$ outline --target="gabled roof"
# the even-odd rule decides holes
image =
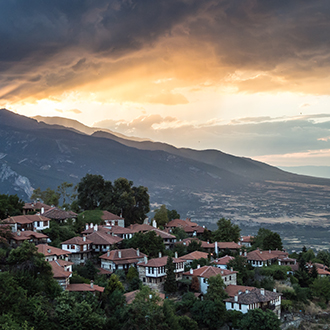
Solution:
[[[71,218],[76,218],[77,216],[77,214],[71,211],[67,211],[54,207],[44,212],[43,215],[51,219],[60,220],[65,220]]]
[[[235,297],[231,297],[224,300],[224,301],[229,302],[233,302],[240,303],[246,305],[248,305],[254,303],[268,302],[277,298],[282,295],[279,293],[270,291],[262,289],[255,288],[248,292],[243,292],[237,296],[239,301],[235,301]],[[262,291],[264,292],[262,295]]]
[[[51,208],[52,207],[48,205],[40,202],[35,202],[37,203],[25,203],[25,206],[24,204],[23,209],[31,209],[35,210],[44,208],[44,210],[47,210]]]
[[[198,224],[190,221],[191,220],[187,218],[186,220],[178,219],[176,219],[172,220],[165,225],[165,227],[179,227],[184,228],[186,226],[194,227],[199,225]]]
[[[40,215],[20,215],[18,216],[13,216],[1,221],[2,223],[15,224],[15,223],[22,224],[30,224],[36,221],[49,221],[50,219],[44,216]]]
[[[131,230],[136,233],[137,232],[145,232],[150,231],[155,229],[154,227],[147,224],[131,224],[129,228]]]
[[[37,246],[38,252],[44,254],[46,257],[49,256],[55,255],[58,256],[71,254],[71,252],[67,251],[51,246],[47,244],[38,244]]]
[[[287,257],[288,255],[288,253],[283,251],[277,250],[262,251],[257,249],[248,253],[247,254],[247,260],[265,261],[273,259],[277,259],[283,257]]]
[[[242,236],[240,237],[240,241],[244,243],[251,243],[254,237],[250,235],[248,236]]]
[[[89,292],[103,292],[105,288],[94,284],[92,287],[90,284],[82,283],[78,283],[80,284],[69,284],[67,288],[66,289],[67,291],[84,292],[88,291]]]
[[[36,239],[47,239],[48,237],[47,235],[33,231],[28,230],[26,231],[22,231],[14,232],[13,235],[13,240],[18,241],[22,241],[35,238]]]
[[[240,249],[241,247],[238,243],[232,242],[217,242],[218,248],[219,249]]]
[[[207,259],[208,257],[208,253],[199,251],[194,251],[190,253],[180,257],[181,259],[188,260],[202,259],[201,258]]]
[[[54,278],[69,278],[72,273],[72,272],[64,270],[64,267],[74,263],[64,264],[66,265],[60,263],[60,260],[56,260],[52,261],[48,261],[52,268]]]
[[[103,216],[102,214],[101,219],[105,221],[108,220],[123,220],[125,219],[112,213],[108,211],[101,211],[103,212]]]
[[[213,261],[214,264],[221,265],[226,265],[230,262],[228,261],[235,259],[234,257],[226,255],[227,256],[224,256]]]
[[[124,261],[124,263],[132,263],[137,262],[139,258],[140,259],[144,258],[145,254],[136,250],[132,248],[128,248],[130,249],[113,250],[109,251],[109,257],[107,252],[98,258],[102,259],[112,261],[116,264],[116,263]],[[121,257],[119,257],[119,256],[119,251],[121,255]]]
[[[166,266],[168,258],[168,256],[163,256],[165,257],[151,259],[146,262],[148,263],[146,263],[143,261],[138,264],[139,266],[146,267],[159,267]],[[184,260],[180,258],[172,258],[173,262],[175,263],[184,262]]]
[[[61,243],[62,244],[71,244],[80,245],[91,244],[92,242],[91,240],[87,239],[83,240],[85,239],[82,237],[74,237],[70,239]]]
[[[190,271],[184,273],[183,275],[190,276],[194,276],[206,278],[211,278],[209,277],[215,276],[219,274],[222,276],[225,276],[237,273],[237,271],[233,271],[225,269],[221,269],[216,267],[210,266],[204,266],[193,270],[193,274],[190,273]]]
[[[225,289],[225,290],[229,297],[233,297],[238,294],[239,290],[241,292],[245,292],[246,290],[251,291],[255,289],[255,287],[245,286],[239,285],[235,285],[229,284]]]
[[[157,235],[164,239],[176,239],[176,236],[175,236],[164,231],[159,229],[153,228],[152,231],[155,231]]]
[[[118,243],[122,241],[123,239],[117,236],[114,236],[106,234],[107,233],[96,231],[98,232],[93,232],[93,233],[87,236],[87,237],[93,244],[98,245],[113,245]]]

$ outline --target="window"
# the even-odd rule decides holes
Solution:
[[[231,281],[231,276],[229,276],[229,281]]]
[[[144,276],[143,278],[143,282],[147,281],[146,280]]]
[[[40,227],[40,221],[37,221],[37,227]]]
[[[231,308],[234,309],[234,303],[232,301],[231,305]]]
[[[239,304],[239,308],[241,311],[241,304]]]
[[[67,249],[70,249],[70,245],[67,245]]]

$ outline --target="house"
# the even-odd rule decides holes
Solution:
[[[96,253],[101,252],[106,252],[112,248],[114,248],[119,243],[124,240],[122,238],[115,236],[113,236],[101,231],[96,231],[91,234],[87,235],[87,239],[92,242],[91,243],[91,247],[92,251]]]
[[[53,207],[41,214],[44,216],[53,220],[54,220],[59,223],[64,223],[71,219],[74,223],[76,220],[78,215],[72,211],[67,211],[54,207]]]
[[[200,258],[208,259],[208,253],[199,251],[194,251],[190,253],[180,257],[180,258],[184,260],[185,265],[189,265],[195,260],[202,259]]]
[[[276,315],[280,318],[281,308],[281,294],[276,292],[276,290],[270,291],[264,289],[252,288],[253,289],[237,290],[231,290],[236,292],[234,295],[224,300],[227,310],[234,310],[242,312],[244,314],[251,310],[258,308],[264,309],[268,309],[273,310]]]
[[[119,226],[115,226],[99,225],[91,223],[85,225],[85,230],[81,233],[84,235],[90,234],[96,231],[101,231],[109,235],[115,236],[119,237],[123,239],[128,239],[132,238],[135,232],[136,231],[131,230],[131,229]]]
[[[163,284],[166,278],[166,267],[168,256],[162,257],[160,252],[159,258],[150,259],[149,261],[147,257],[144,257],[144,261],[137,264],[139,275],[140,280],[146,285],[153,289],[160,291],[163,291]],[[175,265],[175,270],[174,270],[177,279],[181,279],[184,271],[184,260],[176,257],[177,258],[173,258],[173,262]]]
[[[232,285],[236,285],[237,281],[237,271],[230,270],[224,269],[220,269],[216,267],[210,266],[205,266],[201,267],[198,265],[197,269],[190,269],[190,271],[186,272],[183,274],[183,278],[191,280],[195,275],[198,279],[200,286],[200,290],[204,295],[207,291],[208,285],[208,279],[213,276],[220,274],[222,278],[224,283],[226,286],[232,284]]]
[[[169,229],[171,231],[175,228],[180,228],[184,230],[187,234],[188,236],[193,237],[197,237],[201,236],[204,232],[205,228],[198,225],[197,223],[191,222],[191,220],[187,218],[186,220],[176,219],[175,219],[171,221],[165,225],[165,229]]]
[[[109,251],[98,258],[102,259],[101,260],[101,268],[106,270],[113,271],[120,269],[124,270],[127,273],[130,266],[136,267],[137,263],[143,261],[146,255],[142,253],[138,249],[128,248],[130,249],[113,250]]]
[[[255,237],[248,235],[250,236],[241,236],[240,239],[240,245],[247,247],[251,247],[252,246],[252,242],[254,238]]]
[[[56,260],[48,261],[52,268],[53,276],[53,277],[59,284],[62,288],[63,290],[67,289],[67,288],[69,284],[69,279],[72,275],[72,265],[73,263],[66,260],[58,259]]]
[[[213,261],[212,264],[219,268],[224,269],[228,269],[227,265],[230,261],[235,259],[235,258],[231,256],[226,255]]]
[[[72,253],[69,256],[69,260],[75,263],[76,264],[84,263],[90,258],[91,252],[91,247],[92,241],[91,241],[85,237],[74,237],[62,243],[61,244],[62,250],[68,251]]]
[[[13,245],[18,245],[22,244],[22,242],[26,241],[33,242],[35,245],[47,243],[49,239],[47,235],[33,231],[29,230],[23,231],[18,230],[17,232],[13,232],[10,240],[10,244]]]
[[[47,244],[38,244],[37,246],[38,252],[44,254],[46,262],[47,261],[51,261],[59,259],[66,260],[68,260],[68,255],[72,253],[68,251],[67,251],[51,246]]]
[[[10,224],[13,232],[17,232],[19,230],[23,231],[24,230],[41,230],[46,229],[50,227],[50,218],[40,215],[21,215],[19,216],[13,216],[1,221],[1,223]]]
[[[23,207],[23,215],[26,215],[30,213],[39,212],[42,214],[46,211],[53,207],[46,204],[42,203],[38,201],[37,202],[29,203],[25,203],[25,205]]]
[[[261,267],[269,265],[274,263],[281,259],[286,258],[288,258],[288,253],[284,251],[277,250],[273,250],[263,251],[258,249],[248,253],[243,255],[247,258],[247,262],[253,266],[254,267]]]
[[[118,216],[108,211],[102,211],[103,214],[102,214],[101,218],[103,223],[108,226],[116,226],[125,227],[125,219],[120,216]]]
[[[66,289],[67,291],[74,292],[90,292],[94,295],[96,294],[100,294],[104,292],[104,287],[99,286],[94,284],[92,280],[90,283],[90,284],[83,283],[75,284],[69,284]]]
[[[315,266],[319,277],[326,277],[330,275],[329,269],[326,265],[318,263],[310,263],[312,262],[306,264],[306,265],[311,273],[313,266]]]
[[[132,224],[134,225],[130,225],[129,229],[136,233],[136,232],[145,233],[150,231],[154,231],[156,234],[162,238],[166,249],[174,248],[173,247],[176,241],[176,237],[173,235],[167,232],[154,227],[147,224]]]

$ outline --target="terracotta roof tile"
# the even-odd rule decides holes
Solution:
[[[114,262],[115,264],[119,264],[120,262],[127,263],[133,263],[138,261],[138,259],[143,259],[145,255],[146,256],[148,256],[141,252],[140,251],[138,256],[137,251],[138,250],[136,250],[132,248],[128,248],[130,249],[113,250],[109,251],[109,257],[107,252],[99,257],[100,258],[106,260],[110,260]],[[121,257],[119,257],[119,252],[121,253]]]
[[[208,257],[208,253],[199,251],[194,251],[190,253],[180,257],[181,259],[188,260],[202,259],[201,258],[207,259]]]
[[[146,267],[159,267],[166,266],[167,262],[168,256],[163,256],[165,257],[151,259],[146,263],[143,261],[138,264],[139,266]],[[172,258],[174,263],[184,262],[184,260],[180,258]]]
[[[238,285],[228,285],[225,289],[225,290],[229,297],[233,297],[238,294],[239,291],[244,292],[247,290],[250,291],[255,289],[255,287],[246,286]]]
[[[25,240],[34,238],[39,239],[47,239],[48,237],[47,235],[40,233],[32,231],[19,231],[21,232],[17,232],[13,233],[13,239],[16,241],[23,241]]]
[[[235,259],[234,257],[226,255],[226,256],[219,258],[213,261],[214,264],[221,265],[226,265],[230,262],[228,261]]]
[[[85,291],[94,292],[103,292],[104,290],[104,288],[94,284],[92,288],[90,284],[83,283],[79,283],[81,284],[72,284],[68,285],[67,289],[65,290],[70,291],[87,292]]]
[[[101,211],[103,212],[103,216],[102,214],[101,219],[105,221],[108,220],[123,220],[125,219],[112,213],[108,211]]]
[[[94,232],[86,237],[92,242],[92,244],[99,245],[113,245],[118,243],[122,241],[123,239],[117,236],[114,236],[106,234],[107,233],[96,231],[98,232]]]
[[[70,212],[56,208],[57,207],[54,207],[44,212],[42,215],[47,217],[51,219],[60,220],[64,220],[77,217],[77,214],[71,211]]]
[[[47,244],[38,244],[37,246],[38,252],[43,254],[47,257],[48,256],[54,255],[58,256],[71,254],[71,252],[67,251],[51,246]]]
[[[254,288],[254,289],[248,292],[243,292],[240,294],[238,294],[238,301],[236,302],[247,305],[254,303],[263,302],[268,302],[277,298],[281,295],[280,293],[264,290],[264,294],[261,293],[262,289]],[[235,297],[231,297],[226,299],[223,301],[231,302],[235,302]]]
[[[15,224],[15,223],[22,224],[28,224],[32,223],[36,221],[49,221],[50,219],[44,216],[40,215],[21,215],[17,216],[13,216],[1,221],[2,223]]]
[[[73,273],[69,271],[65,271],[63,267],[66,266],[62,264],[62,266],[59,261],[60,260],[53,261],[49,261],[50,266],[51,265],[53,273],[53,277],[56,278],[68,278]]]
[[[91,244],[92,242],[91,240],[87,239],[84,241],[83,237],[74,237],[70,239],[61,243],[62,244],[71,244],[80,245]]]
[[[233,271],[225,269],[221,269],[216,267],[210,266],[204,266],[193,270],[193,274],[190,273],[190,271],[184,273],[183,275],[190,276],[194,276],[206,278],[211,278],[209,277],[215,276],[219,274],[223,276],[227,276],[228,275],[237,273],[237,271]]]

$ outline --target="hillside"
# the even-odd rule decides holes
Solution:
[[[292,174],[252,159],[237,157],[214,150],[197,151],[190,149],[176,148],[167,144],[148,141],[139,142],[116,136],[107,132],[96,132],[89,135],[74,128],[68,128],[58,125],[51,125],[1,109],[0,114],[0,181],[1,193],[17,193],[26,201],[34,188],[39,187],[43,189],[50,187],[55,188],[63,181],[77,183],[87,173],[100,174],[110,181],[122,176],[134,181],[134,185],[143,185],[148,187],[153,205],[165,203],[179,211],[183,217],[187,215],[207,221],[225,216],[240,220],[260,219],[281,217],[319,220],[325,222],[329,220],[327,215],[322,215],[323,209],[330,202],[328,198],[330,187],[330,180],[303,176]]]

